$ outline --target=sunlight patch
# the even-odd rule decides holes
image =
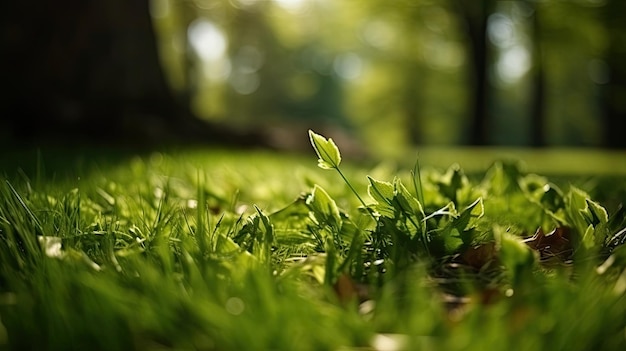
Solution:
[[[38,236],[38,241],[40,246],[46,255],[46,256],[54,258],[64,258],[64,253],[62,249],[62,240],[60,237],[48,236]]]

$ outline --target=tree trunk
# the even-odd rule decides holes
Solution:
[[[457,0],[455,3],[461,18],[465,25],[467,32],[469,48],[468,47],[471,71],[470,84],[470,89],[472,96],[471,101],[472,103],[470,121],[470,145],[485,145],[489,143],[489,113],[488,109],[489,95],[488,66],[490,58],[487,40],[487,21],[493,7],[493,0],[475,1]]]
[[[610,82],[605,86],[604,93],[604,105],[605,109],[604,124],[604,145],[609,148],[626,148],[626,67],[624,64],[626,61],[626,24],[623,18],[623,14],[626,13],[626,2],[622,0],[609,0],[605,7],[605,22],[608,30],[609,38],[609,46],[606,58],[608,64],[610,68]]]
[[[127,142],[140,144],[146,142],[160,142],[166,139],[188,139],[192,137],[199,139],[232,139],[228,133],[222,134],[192,116],[187,105],[179,103],[170,90],[161,68],[155,36],[149,11],[149,0],[114,0],[100,1],[78,0],[42,0],[35,7],[32,2],[15,1],[5,2],[1,12],[0,39],[3,50],[0,62],[2,68],[1,81],[5,88],[1,102],[0,111],[6,122],[5,137],[16,140],[40,140],[44,138],[98,142]]]
[[[534,147],[541,147],[546,145],[545,128],[545,74],[543,68],[543,60],[541,26],[538,10],[539,4],[534,4],[534,12],[532,20],[532,61],[533,65],[532,80],[531,107],[531,129],[531,145]]]
[[[421,97],[418,84],[420,76],[417,67],[415,67],[415,63],[411,63],[410,67],[406,67],[405,74],[405,78],[403,93],[403,101],[406,125],[406,131],[408,134],[408,139],[411,145],[418,145],[423,142],[423,135],[422,131],[423,125],[421,122],[420,111],[421,106],[420,101]]]

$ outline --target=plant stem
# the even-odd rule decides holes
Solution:
[[[372,212],[372,210],[366,205],[364,201],[345,176],[339,168],[337,165],[335,168],[344,181],[356,196],[362,205],[368,212],[376,223],[377,219]]]
[[[413,177],[412,178],[417,197],[423,206],[424,206],[423,188],[422,187],[421,172],[419,160],[419,154],[417,158],[412,173]],[[417,180],[416,182],[416,178],[417,176]]]
[[[422,185],[421,172],[419,160],[419,153],[412,172],[412,179],[418,201],[420,201],[423,210],[425,205],[424,198],[423,189]],[[425,249],[428,254],[430,253],[427,241],[427,234],[426,221],[424,220],[422,227],[421,225],[422,231],[422,241]]]

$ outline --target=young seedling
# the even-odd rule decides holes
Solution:
[[[415,188],[416,196],[411,195],[398,178],[392,183],[376,180],[368,176],[369,184],[368,189],[368,193],[375,202],[375,205],[367,205],[344,175],[338,166],[341,162],[341,156],[338,148],[332,139],[323,137],[309,129],[309,135],[311,143],[318,157],[318,166],[323,169],[335,169],[371,216],[377,224],[381,224],[381,217],[387,217],[392,218],[399,216],[404,218],[411,223],[413,227],[420,230],[421,240],[426,252],[429,253],[425,215],[422,207],[423,199],[423,190],[421,184],[421,176],[419,168],[419,163],[417,163],[413,171],[413,184]],[[413,217],[416,215],[421,218],[423,223],[419,224]],[[422,198],[422,203],[416,199]],[[410,233],[406,237],[413,237]]]
[[[318,157],[318,167],[325,169],[332,169],[336,170],[351,190],[356,196],[364,208],[366,208],[374,220],[377,221],[374,215],[355,189],[345,176],[339,167],[341,160],[341,156],[338,147],[331,138],[326,138],[310,130],[308,130],[310,141]]]

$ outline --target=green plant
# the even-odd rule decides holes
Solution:
[[[421,172],[418,161],[410,175],[416,192],[410,193],[397,175],[391,182],[374,179],[368,175],[368,194],[372,202],[365,202],[339,168],[341,160],[339,149],[332,140],[309,131],[310,141],[319,159],[319,168],[336,170],[373,220],[372,225],[359,228],[359,233],[365,233],[363,272],[377,272],[379,281],[383,275],[393,277],[396,273],[421,260],[440,267],[442,262],[457,262],[475,270],[494,268],[501,264],[509,282],[517,286],[533,271],[537,270],[539,262],[555,258],[562,262],[570,260],[576,253],[581,253],[580,261],[584,262],[606,248],[609,239],[620,227],[609,228],[609,217],[606,210],[583,191],[572,185],[566,194],[542,177],[532,174],[524,174],[517,163],[496,163],[487,173],[484,180],[478,186],[471,183],[456,165],[443,174],[431,176],[431,182],[435,187],[435,196],[424,196]],[[341,219],[334,201],[324,191],[324,203],[332,204],[332,210],[325,214],[319,208],[315,211],[322,222],[328,223],[331,229],[340,227]],[[486,211],[493,211],[493,215],[485,217]],[[527,232],[528,228],[536,228],[537,232]]]
[[[0,185],[0,349],[93,349],[106,350],[191,349],[214,350],[268,349],[287,350],[416,348],[435,349],[621,349],[625,345],[623,312],[626,307],[626,221],[623,207],[611,213],[591,198],[593,191],[586,183],[564,186],[539,175],[525,173],[517,162],[496,162],[483,175],[467,175],[455,164],[444,171],[415,164],[410,172],[385,169],[364,170],[342,162],[339,150],[330,140],[313,133],[309,135],[323,167],[338,171],[344,183],[318,176],[318,170],[301,159],[268,153],[223,151],[137,156],[111,167],[68,169],[81,174],[50,180],[42,176],[32,183],[25,172],[13,178],[3,176]]]

